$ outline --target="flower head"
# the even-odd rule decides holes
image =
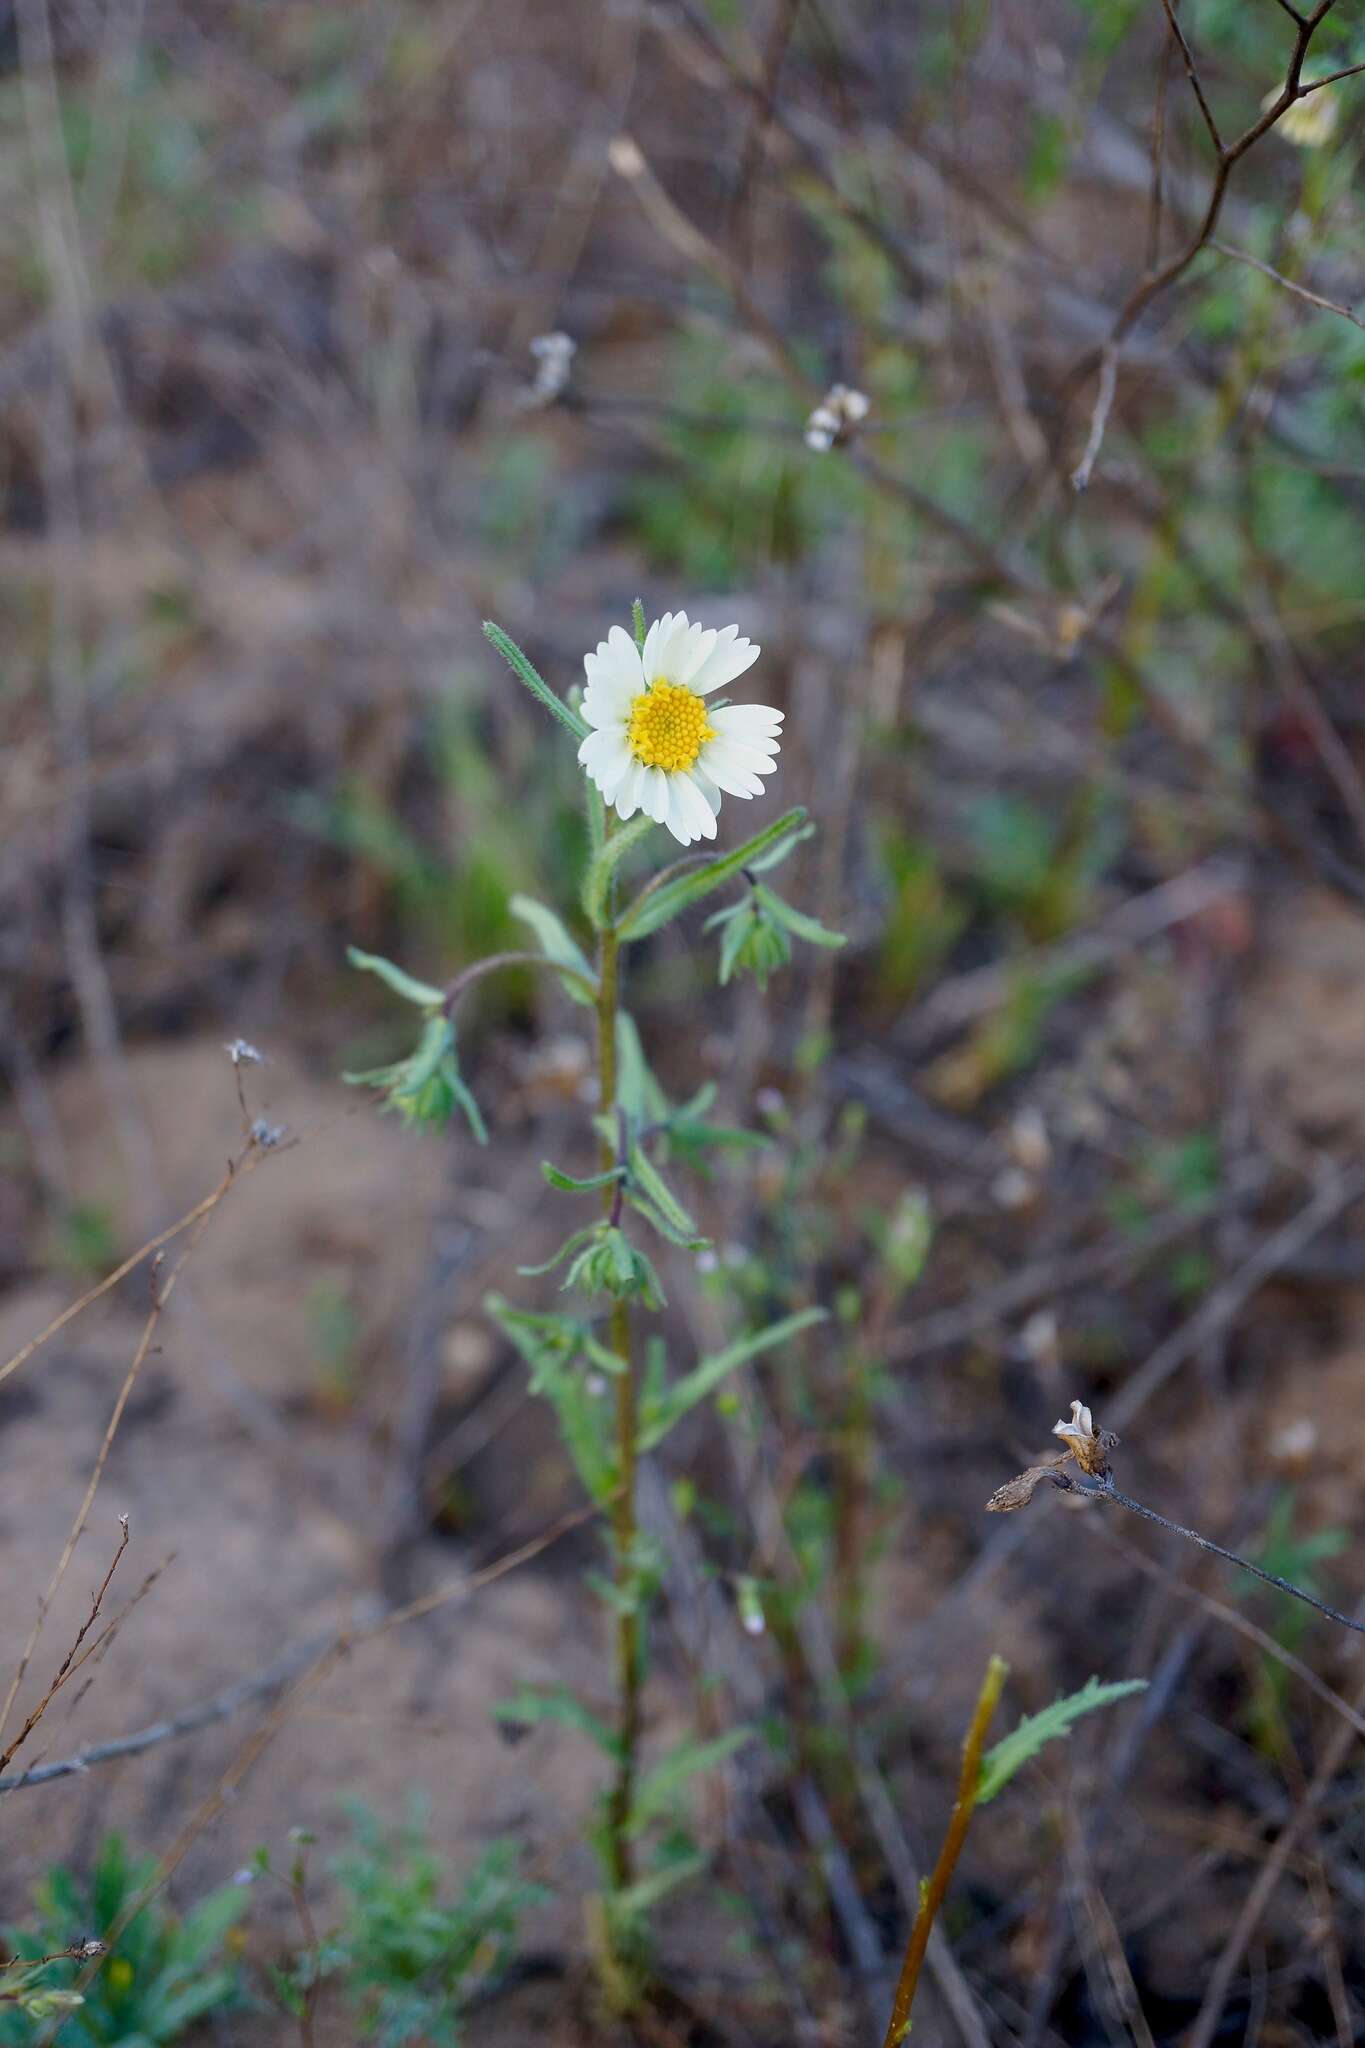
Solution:
[[[1096,1429],[1090,1409],[1078,1400],[1071,1402],[1071,1418],[1070,1422],[1058,1420],[1052,1433],[1063,1441],[1067,1451],[1085,1473],[1102,1479],[1109,1471],[1108,1452],[1119,1441],[1110,1431]]]
[[[1339,116],[1339,105],[1329,88],[1322,88],[1296,100],[1287,107],[1276,125],[1277,132],[1294,145],[1307,148],[1318,147],[1326,143],[1335,131]],[[1262,100],[1262,109],[1268,111],[1280,96],[1280,88],[1275,88]],[[1314,81],[1306,76],[1301,83],[1309,87]]]
[[[529,351],[536,360],[534,381],[524,394],[523,404],[532,408],[548,406],[563,393],[568,383],[577,344],[567,333],[558,330],[536,336],[529,342]]]
[[[841,444],[848,439],[853,429],[865,419],[870,409],[870,400],[859,390],[836,383],[826,393],[824,398],[808,417],[804,436],[807,446],[818,452],[826,452],[837,443]]]
[[[682,613],[665,615],[650,626],[641,650],[619,625],[584,659],[587,682],[581,713],[593,730],[581,744],[578,758],[608,804],[625,820],[638,810],[669,829],[682,845],[714,836],[722,792],[746,798],[762,793],[761,777],[773,772],[783,712],[763,706],[725,705],[711,710],[704,699],[745,672],[757,659],[761,648],[740,636],[738,626],[707,630]]]

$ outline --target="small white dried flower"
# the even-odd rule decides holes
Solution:
[[[809,415],[804,436],[807,446],[818,452],[826,452],[837,443],[842,444],[850,438],[853,429],[865,419],[870,409],[870,402],[865,393],[837,382],[829,388],[821,402]]]
[[[282,1124],[273,1126],[264,1119],[257,1119],[251,1124],[250,1135],[253,1143],[266,1151],[277,1148],[284,1143],[288,1135],[288,1127]]]
[[[827,406],[822,405],[815,408],[808,417],[804,437],[807,446],[817,452],[827,452],[833,445],[839,429],[838,416]]]
[[[1077,1399],[1071,1402],[1071,1421],[1057,1421],[1052,1433],[1065,1443],[1067,1451],[1085,1473],[1102,1479],[1109,1471],[1107,1452],[1119,1441],[1112,1432],[1096,1429],[1090,1409]]]
[[[537,364],[533,383],[524,395],[524,404],[537,408],[548,406],[561,396],[567,386],[577,343],[565,332],[557,330],[532,338],[529,349]]]
[[[235,1068],[245,1065],[262,1065],[266,1063],[265,1055],[254,1045],[242,1037],[238,1037],[224,1045],[224,1049]]]

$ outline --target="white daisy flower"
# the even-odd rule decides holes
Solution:
[[[587,685],[581,709],[592,731],[582,743],[577,757],[605,800],[625,820],[638,810],[669,829],[682,845],[715,837],[722,792],[747,799],[763,792],[762,777],[773,772],[784,713],[761,705],[725,705],[709,711],[704,699],[748,670],[762,651],[734,626],[707,630],[681,613],[665,615],[650,626],[642,651],[619,625],[585,659]]]

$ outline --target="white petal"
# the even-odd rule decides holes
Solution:
[[[639,807],[657,823],[663,823],[667,815],[668,803],[668,778],[660,768],[642,766],[639,788]]]
[[[717,732],[728,738],[747,742],[778,734],[784,719],[784,713],[768,706],[741,704],[723,706],[708,714],[708,720]]]
[[[760,646],[740,637],[738,627],[733,625],[719,631],[716,645],[701,667],[690,679],[689,685],[698,695],[705,695],[734,680],[752,666],[762,652]]]
[[[751,797],[762,793],[763,785],[760,779],[747,765],[733,759],[720,742],[710,742],[702,751],[698,764],[712,781],[726,793],[738,796]]]
[[[674,618],[673,613],[667,613],[651,624],[647,632],[640,658],[644,680],[651,685],[660,672],[658,664],[658,653],[661,642],[667,640],[673,630]]]
[[[646,772],[642,764],[633,759],[616,793],[614,801],[617,812],[622,820],[628,820],[640,806],[642,781]]]
[[[626,744],[624,724],[619,723],[593,731],[582,741],[578,754],[579,761],[596,780],[613,763],[623,755],[629,758],[629,751]]]
[[[667,776],[667,808],[663,821],[674,837],[684,846],[689,846],[696,835],[692,828],[692,820],[682,789],[683,778],[679,773]]]
[[[761,776],[775,772],[776,762],[774,756],[757,746],[741,744],[722,738],[709,743],[705,752],[705,763],[709,771],[714,773],[717,762],[742,773]]]
[[[704,792],[698,787],[694,770],[692,774],[684,772],[674,778],[674,798],[680,798],[685,810],[693,838],[715,838],[717,829],[714,812]],[[717,807],[720,798],[717,792]]]
[[[630,701],[644,686],[639,656],[630,638],[619,625],[613,627],[607,641],[584,658],[587,686],[583,706],[584,715],[590,724],[601,725],[624,715]]]
[[[687,635],[674,658],[674,681],[689,685],[692,676],[698,672],[714,650],[718,635],[715,629],[704,629],[697,622],[688,627]]]
[[[673,630],[666,645],[661,644],[659,656],[662,674],[670,680],[678,681],[681,667],[688,664],[688,657],[694,638],[699,636],[702,629],[698,626],[690,623],[685,612],[675,614]]]
[[[714,816],[719,810],[722,800],[720,790],[698,761],[689,772],[691,780],[698,789]]]

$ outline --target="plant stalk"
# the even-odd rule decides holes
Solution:
[[[623,1599],[616,1620],[616,1646],[619,1754],[606,1808],[609,1867],[613,1887],[621,1891],[633,1881],[633,1856],[628,1827],[634,1803],[637,1753],[641,1718],[641,1655],[639,1615],[634,1600],[638,1410],[628,1303],[620,1299],[612,1304],[608,1344],[622,1362],[623,1372],[614,1376],[617,1453],[617,1484],[612,1517],[615,1584]],[[617,1074],[616,1034],[619,982],[619,939],[614,925],[609,920],[599,934],[597,1007],[600,1110],[608,1118],[616,1110]],[[616,1151],[608,1136],[602,1142],[603,1171],[616,1165]],[[603,1190],[603,1212],[610,1218],[620,1190],[609,1187]]]
[[[1009,1669],[1001,1658],[994,1655],[990,1658],[963,1747],[963,1759],[957,1797],[934,1870],[922,1890],[920,1906],[911,1932],[882,2048],[900,2048],[909,2030],[911,2011],[932,1928],[968,1831],[977,1800],[986,1736]]]

